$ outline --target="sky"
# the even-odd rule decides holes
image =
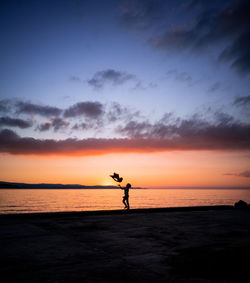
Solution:
[[[118,172],[128,182],[135,186],[250,186],[250,24],[250,2],[243,0],[174,0],[94,0],[90,1],[78,0],[2,0],[0,4],[0,32],[1,36],[0,55],[0,177],[1,181],[66,183],[92,185],[112,185],[111,173]]]

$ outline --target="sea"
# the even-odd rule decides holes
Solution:
[[[58,212],[81,211],[116,210],[124,207],[122,201],[123,191],[119,189],[0,189],[0,214],[38,213],[45,212]],[[250,204],[250,189],[234,188],[161,188],[149,188],[145,189],[131,189],[129,193],[130,209],[145,208],[180,207],[197,206],[224,205],[232,205],[241,199]]]

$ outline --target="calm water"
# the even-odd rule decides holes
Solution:
[[[102,210],[106,210],[123,209],[122,201],[123,191],[112,189],[86,189],[82,190],[32,189],[0,189],[0,214],[17,213],[47,212],[66,211],[79,211]],[[138,189],[136,190],[130,190],[130,204],[131,208],[145,208],[168,207],[188,206],[211,205],[232,205],[237,201],[241,199],[250,203],[250,190],[244,189]]]

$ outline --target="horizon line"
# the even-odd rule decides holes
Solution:
[[[179,185],[175,186],[163,185],[161,186],[136,186],[133,188],[148,189],[250,189],[250,186],[177,186]],[[53,185],[72,186],[82,186],[87,188],[88,187],[115,187],[119,185],[110,184],[106,185],[97,185],[99,184],[91,185],[76,184],[62,183],[48,183],[44,182],[34,183],[20,182],[16,182],[4,181],[0,180],[0,185],[1,183],[18,184],[37,185]],[[22,189],[24,188],[19,188]]]

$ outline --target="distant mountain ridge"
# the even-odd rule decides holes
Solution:
[[[44,183],[34,184],[26,183],[8,182],[0,181],[0,189],[14,189],[18,188],[23,189],[112,189],[116,188],[117,190],[117,186],[102,186],[98,185],[94,186],[88,186],[76,184],[50,184]]]

